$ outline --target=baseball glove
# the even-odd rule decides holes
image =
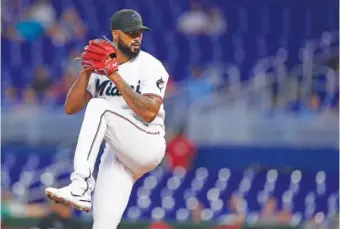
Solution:
[[[96,72],[96,73],[104,75],[109,75],[118,70],[119,65],[116,58],[116,53],[117,53],[116,49],[110,41],[101,39],[90,40],[89,44],[84,49],[84,51],[81,56],[81,63],[84,69]]]

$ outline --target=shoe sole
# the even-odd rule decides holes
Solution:
[[[89,209],[91,208],[85,207],[80,206],[75,203],[65,199],[64,198],[57,195],[51,192],[47,191],[45,191],[46,196],[57,204],[61,204],[68,205],[72,207],[77,210],[87,212],[87,213],[91,210]]]

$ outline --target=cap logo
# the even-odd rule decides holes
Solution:
[[[133,22],[138,23],[139,20],[138,15],[134,14],[132,14],[132,18]]]

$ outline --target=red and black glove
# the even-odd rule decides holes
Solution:
[[[82,61],[81,62],[83,68],[88,70],[97,72],[99,74],[109,75],[118,70],[119,65],[117,61],[116,56],[117,51],[110,41],[101,39],[90,40],[89,44],[85,47],[84,51],[81,56]]]

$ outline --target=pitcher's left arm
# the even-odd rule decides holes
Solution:
[[[135,113],[139,116],[145,121],[149,123],[153,121],[157,115],[161,106],[163,102],[163,98],[159,95],[151,92],[150,93],[140,94],[133,90],[120,75],[118,72],[114,72],[107,77],[114,82],[117,88],[120,92],[126,102]]]

